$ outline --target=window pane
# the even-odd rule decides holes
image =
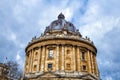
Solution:
[[[48,64],[48,68],[52,68],[52,64]]]
[[[83,70],[86,70],[86,66],[84,64],[83,66]]]
[[[85,54],[86,53],[82,52],[82,57],[83,61],[85,58]]]
[[[52,58],[53,58],[53,50],[49,50],[49,56],[47,57]]]

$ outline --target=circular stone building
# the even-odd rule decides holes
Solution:
[[[26,52],[26,58],[24,70],[24,79],[31,80],[100,80],[100,78],[97,63],[96,59],[97,51],[96,47],[95,46],[92,41],[91,42],[89,38],[83,38],[79,31],[72,23],[65,20],[65,17],[62,13],[58,15],[58,19],[52,22],[51,23],[49,26],[47,26],[44,32],[44,34],[41,34],[41,36],[37,38],[35,36],[32,40],[27,46],[25,50]]]

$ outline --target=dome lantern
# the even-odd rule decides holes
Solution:
[[[65,17],[61,12],[58,16],[58,19],[65,19]]]

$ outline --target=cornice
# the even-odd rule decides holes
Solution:
[[[93,42],[88,39],[77,36],[71,35],[73,36],[63,35],[50,35],[46,36],[42,36],[38,38],[33,39],[31,42],[30,41],[25,50],[26,52],[27,48],[37,43],[42,42],[43,42],[51,40],[67,40],[80,42],[84,43],[93,47],[96,51],[97,53],[97,48],[95,46]],[[58,44],[57,42],[56,44]]]

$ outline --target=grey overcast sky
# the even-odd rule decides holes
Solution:
[[[57,17],[61,12],[65,15],[65,19],[68,21],[72,22],[79,30],[83,36],[83,37],[88,36],[92,40],[93,40],[98,50],[97,57],[98,64],[102,80],[119,80],[120,78],[120,35],[120,0],[0,0],[0,62],[4,62],[6,57],[10,60],[14,60],[16,61],[20,64],[20,68],[23,69],[25,57],[25,48],[29,41],[31,41],[32,37],[36,36],[39,37],[41,33],[43,33],[46,26],[48,26],[52,21],[57,19]]]

